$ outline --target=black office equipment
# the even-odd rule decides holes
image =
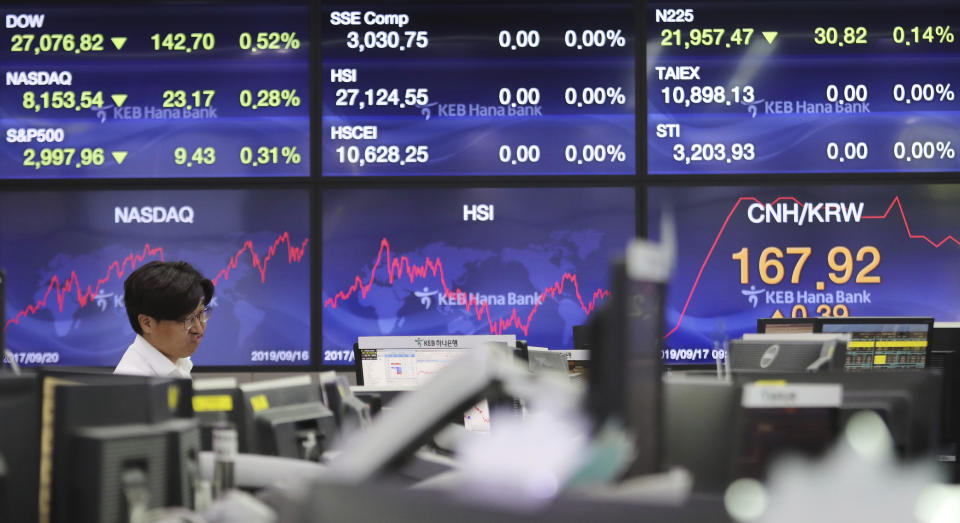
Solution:
[[[203,450],[212,450],[212,434],[215,426],[222,421],[229,421],[237,428],[239,452],[248,452],[248,431],[241,429],[246,427],[247,409],[243,408],[243,403],[236,379],[232,378],[195,378],[193,384],[192,407],[201,429],[201,446]]]
[[[319,401],[270,408],[256,415],[256,425],[259,450],[262,454],[304,459],[318,462],[323,451],[330,448],[337,433],[336,419],[331,411]]]
[[[336,431],[335,415],[322,403],[318,386],[311,381],[310,377],[306,375],[244,384],[240,385],[243,426],[238,426],[238,431],[245,434],[247,444],[245,452],[318,459],[322,452],[329,449]]]
[[[348,434],[361,429],[366,429],[371,424],[371,407],[352,393],[345,377],[332,372],[325,372],[320,375],[321,390],[327,406],[333,413],[341,433]]]
[[[757,333],[809,333],[818,332],[818,325],[815,318],[759,318],[757,321]]]
[[[808,372],[838,370],[842,369],[845,361],[847,336],[843,335],[807,334],[770,334],[768,335],[744,335],[743,339],[729,341],[729,368],[734,371],[798,372]]]
[[[199,449],[199,433],[189,405],[190,381],[140,376],[119,376],[105,373],[41,369],[40,432],[41,450],[39,462],[39,520],[56,522],[77,521],[123,521],[130,510],[175,505],[192,506]]]
[[[664,376],[663,437],[663,468],[668,469],[674,466],[681,466],[693,473],[694,491],[717,494],[723,492],[731,480],[733,472],[734,426],[740,399],[740,387],[732,382],[719,380],[710,376],[691,376],[680,374]]]
[[[819,318],[820,331],[826,333],[851,333],[851,338],[847,345],[847,357],[845,369],[858,371],[900,368],[924,368],[929,355],[929,339],[933,324],[933,318],[927,317],[855,317],[853,318]]]
[[[627,263],[620,262],[612,265],[612,294],[609,300],[591,320],[595,348],[591,353],[591,370],[589,380],[588,410],[599,425],[611,420],[621,425],[634,440],[638,457],[627,472],[628,476],[654,472],[660,468],[661,443],[660,439],[662,368],[660,356],[664,321],[663,314],[664,284],[632,277],[628,272]]]
[[[21,376],[16,376],[0,373],[0,455],[5,463],[6,477],[0,480],[3,491],[0,495],[0,521],[8,522],[33,521],[37,520],[37,487],[39,483],[40,437],[39,378],[33,373],[26,373]]]

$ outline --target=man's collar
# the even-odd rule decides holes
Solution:
[[[190,372],[193,366],[192,361],[188,358],[182,358],[178,359],[176,365],[167,357],[140,335],[137,335],[134,345],[136,350],[143,356],[155,375],[160,376],[167,376],[190,377]]]

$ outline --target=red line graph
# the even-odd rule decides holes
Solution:
[[[724,220],[698,272],[676,324],[663,338],[668,338],[678,330],[685,316],[686,312],[706,267],[730,220],[742,202],[746,201],[760,203],[764,203],[755,197],[741,197],[736,202]],[[949,241],[960,246],[960,241],[952,235],[947,236],[938,242],[925,235],[913,233],[905,213],[900,197],[896,196],[882,215],[863,215],[861,219],[875,219],[880,220],[887,219],[894,207],[898,207],[908,238],[913,239],[922,239],[937,249]],[[785,200],[795,202],[800,205],[804,203],[794,197],[779,197],[769,203],[772,205]]]
[[[4,325],[4,331],[14,324],[19,324],[20,320],[33,314],[46,307],[50,294],[55,293],[58,309],[62,313],[66,297],[75,291],[77,301],[81,308],[86,306],[99,292],[102,286],[114,279],[122,280],[128,270],[132,270],[150,256],[165,260],[163,247],[154,247],[146,243],[142,252],[129,254],[121,260],[111,262],[102,278],[98,279],[96,285],[83,287],[75,271],[71,271],[69,276],[62,282],[56,274],[52,277],[41,299],[20,311]],[[238,251],[229,260],[226,267],[219,272],[212,280],[215,285],[220,279],[229,280],[230,272],[238,266],[239,259],[246,252],[250,253],[252,265],[259,273],[261,283],[265,283],[268,262],[274,257],[281,244],[287,244],[287,263],[299,262],[306,253],[306,249],[309,239],[305,239],[299,247],[292,244],[289,233],[285,232],[278,236],[262,258],[256,253],[252,241],[246,241]]]
[[[455,299],[458,304],[463,300],[466,311],[473,312],[478,321],[486,318],[491,334],[501,334],[508,329],[516,328],[528,336],[530,326],[540,306],[548,296],[555,298],[564,292],[568,283],[572,284],[575,295],[582,310],[587,314],[594,310],[599,300],[609,297],[610,291],[603,289],[595,289],[589,303],[585,303],[582,297],[577,275],[565,272],[557,282],[543,290],[538,301],[525,317],[514,308],[509,317],[493,319],[488,302],[480,303],[476,296],[471,296],[460,288],[451,290],[446,281],[442,261],[437,258],[432,259],[427,257],[422,265],[413,264],[406,256],[396,257],[392,255],[388,238],[381,239],[378,255],[367,281],[360,275],[355,276],[353,284],[345,290],[337,291],[334,296],[325,300],[323,306],[336,309],[340,301],[348,300],[359,291],[361,298],[365,298],[373,285],[379,268],[384,263],[388,282],[390,285],[396,280],[406,276],[410,282],[431,277],[439,278],[445,297]]]

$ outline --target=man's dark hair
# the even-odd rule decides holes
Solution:
[[[177,320],[193,313],[202,297],[205,305],[209,304],[214,294],[214,286],[212,282],[187,263],[182,261],[174,262],[151,261],[133,271],[124,282],[124,298],[126,310],[130,324],[137,334],[143,334],[138,318],[141,313],[159,320]]]

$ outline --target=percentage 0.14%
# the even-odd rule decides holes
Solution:
[[[906,28],[902,26],[895,27],[892,34],[894,42],[905,46],[924,44],[949,44],[954,43],[955,37],[949,25],[941,26],[917,26]]]

